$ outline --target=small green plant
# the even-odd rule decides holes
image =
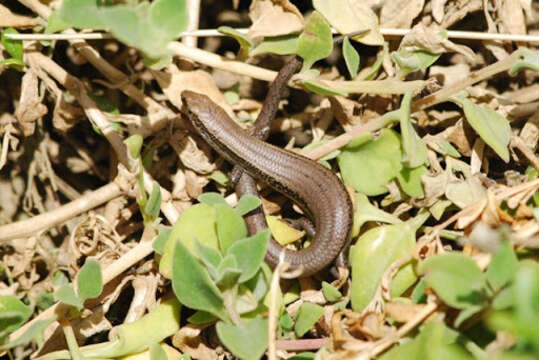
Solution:
[[[77,310],[81,310],[86,300],[98,297],[101,293],[103,288],[103,284],[101,268],[99,262],[94,259],[88,258],[83,266],[80,270],[77,276],[77,290],[76,292],[72,284],[65,284],[61,286],[55,291],[54,296],[56,300],[68,305],[74,306]]]
[[[18,31],[12,28],[8,28],[1,32],[0,40],[4,48],[11,57],[0,61],[0,66],[7,66],[17,70],[22,71],[24,67],[23,58],[23,46],[22,41],[9,39],[4,35],[9,34],[18,34]]]
[[[242,216],[260,205],[260,200],[252,196],[243,196],[235,208],[229,206],[221,195],[214,193],[205,193],[198,198],[201,203],[190,208],[182,214],[172,229],[163,250],[160,269],[163,274],[171,277],[174,292],[182,304],[198,311],[189,320],[197,324],[217,320],[217,332],[220,339],[227,348],[237,356],[244,359],[256,359],[262,355],[267,345],[267,320],[262,317],[262,313],[267,311],[263,301],[269,287],[270,270],[263,261],[270,235],[269,229],[249,237]],[[244,342],[247,334],[252,341]]]

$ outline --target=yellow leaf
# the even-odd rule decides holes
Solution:
[[[293,228],[283,221],[278,218],[274,216],[267,216],[266,220],[269,227],[273,236],[277,242],[283,246],[287,245],[294,242],[298,240],[304,236],[304,232]]]

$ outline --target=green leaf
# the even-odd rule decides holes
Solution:
[[[425,292],[425,288],[427,285],[424,279],[418,282],[413,291],[411,297],[412,301],[417,304],[425,302],[427,298],[427,296]]]
[[[358,223],[358,234],[359,230],[364,223],[371,221],[383,222],[391,224],[395,224],[403,222],[399,218],[378,208],[371,204],[367,196],[363,194],[358,192],[356,193],[357,211],[355,212],[355,216],[354,223]]]
[[[227,203],[223,196],[221,194],[214,192],[208,192],[200,195],[197,200],[201,203],[214,207],[213,206],[220,204],[225,205],[227,205]]]
[[[170,239],[178,239],[194,253],[195,253],[194,241],[195,237],[200,243],[218,249],[216,226],[216,217],[214,208],[204,204],[197,204],[187,209],[182,213],[173,227]]]
[[[239,269],[235,257],[228,253],[222,260],[217,269],[217,277],[214,279],[216,284],[223,289],[229,288],[236,284],[238,279],[241,274],[241,269]]]
[[[167,360],[168,358],[166,353],[159,343],[153,343],[150,347],[150,352],[149,350],[150,356],[150,360]]]
[[[459,327],[467,320],[484,309],[486,307],[483,305],[473,305],[461,311],[457,317],[454,322],[454,326],[458,328]]]
[[[156,253],[160,255],[163,255],[165,251],[165,247],[167,242],[170,237],[170,235],[172,232],[172,227],[168,226],[160,225],[158,227],[158,234],[154,241],[153,242],[152,246]]]
[[[428,173],[427,168],[423,165],[416,168],[410,168],[404,167],[397,175],[397,179],[400,186],[405,193],[409,196],[413,198],[423,198],[424,194],[421,178],[423,175]]]
[[[152,191],[148,200],[145,206],[144,211],[150,222],[154,220],[158,217],[160,211],[161,201],[161,193],[159,184],[155,180],[153,183]]]
[[[221,171],[220,170],[216,170],[209,176],[210,178],[211,179],[220,185],[225,187],[228,186],[229,182],[229,179],[227,175]]]
[[[163,38],[163,44],[174,39],[179,36],[179,34],[187,28],[188,20],[188,15],[185,0],[156,0],[151,3],[149,11],[150,28],[155,32],[154,35]]]
[[[537,325],[539,322],[539,264],[531,260],[527,260],[519,263],[519,267],[516,273],[513,286],[514,290],[515,313],[519,322],[520,334],[534,343],[537,350],[539,350],[539,329]]]
[[[59,14],[61,18],[72,26],[80,29],[89,28],[96,30],[105,29],[106,25],[100,18],[98,3],[96,0],[64,0],[60,9]]]
[[[289,34],[287,35],[272,37],[265,37],[262,43],[257,46],[250,52],[250,56],[255,56],[264,53],[273,53],[281,55],[297,54],[299,36],[296,34]]]
[[[258,301],[263,299],[269,289],[269,284],[271,276],[271,271],[268,265],[263,262],[259,270],[250,280],[246,281],[243,285],[251,291],[253,295]]]
[[[91,258],[87,258],[84,265],[80,270],[77,279],[78,292],[82,302],[83,302],[87,299],[97,298],[101,293],[103,288],[103,284],[101,267],[98,261]]]
[[[116,337],[109,342],[97,344],[87,349],[81,349],[84,357],[90,359],[115,358],[140,352],[149,349],[152,344],[159,343],[176,333],[180,327],[180,317],[181,305],[176,298],[172,297],[162,302],[141,318],[133,322],[119,325],[116,329]]]
[[[355,49],[350,42],[349,38],[346,36],[343,42],[343,54],[348,71],[350,75],[351,79],[355,79],[357,76],[359,67],[360,57],[358,53]]]
[[[75,294],[74,288],[70,285],[64,285],[59,288],[55,291],[54,296],[56,300],[62,303],[73,306],[80,310],[83,306],[83,300]]]
[[[380,226],[369,230],[360,237],[355,245],[350,248],[350,262],[352,269],[352,276],[351,295],[352,307],[356,312],[361,312],[373,298],[383,275],[390,265],[413,251],[416,243],[416,231],[429,217],[428,213],[424,212],[419,214],[414,218],[400,224]],[[393,279],[391,285],[391,296],[398,296],[416,281],[417,277],[410,263],[404,265]]]
[[[349,94],[345,92],[337,89],[333,89],[315,80],[305,80],[300,84],[306,89],[312,92],[323,95],[333,96],[337,95],[345,97],[349,96],[347,95]]]
[[[351,186],[357,191],[365,194],[369,196],[373,196],[387,193],[388,189],[384,186],[396,177],[402,168],[401,160],[402,156],[400,140],[399,136],[395,131],[388,129],[382,129],[378,139],[362,144],[355,146],[348,145],[343,148],[337,159],[345,184]]]
[[[285,246],[301,239],[305,234],[304,232],[299,230],[292,227],[284,221],[275,216],[267,215],[266,220],[268,227],[271,231],[273,237],[281,246]]]
[[[211,314],[207,312],[201,311],[197,311],[187,319],[188,322],[194,324],[204,324],[218,320],[218,318]]]
[[[437,200],[429,209],[429,211],[436,220],[439,220],[444,213],[447,208],[453,204],[450,200]]]
[[[155,56],[151,56],[144,53],[142,55],[142,62],[144,65],[152,70],[158,71],[164,69],[164,68],[172,63],[173,58],[172,56],[167,54],[165,55]]]
[[[261,200],[257,197],[252,195],[246,194],[241,197],[239,201],[234,210],[238,215],[243,216],[250,212],[251,211],[257,208],[262,204]]]
[[[531,260],[524,260],[519,263],[518,269],[514,277],[514,282],[510,293],[513,305],[511,309],[502,311],[495,311],[488,315],[487,319],[487,326],[494,331],[502,330],[513,334],[518,340],[521,349],[531,348],[535,348],[535,352],[539,351],[539,328],[536,326],[539,321],[539,264]]]
[[[237,241],[229,247],[227,254],[230,254],[234,256],[237,262],[239,268],[242,272],[238,282],[242,283],[252,278],[257,272],[262,262],[263,262],[267,247],[268,242],[270,238],[270,231],[266,229],[250,237],[243,239]]]
[[[60,17],[66,22],[77,28],[107,29],[118,39],[128,45],[136,47],[150,57],[156,58],[166,54],[166,45],[180,34],[187,27],[187,12],[184,0],[157,0],[150,3],[145,2],[131,6],[122,5],[108,6],[99,6],[95,0],[65,0],[60,10]]]
[[[12,295],[5,295],[0,297],[0,332],[10,333],[18,328],[29,319],[33,312],[31,308],[27,306],[21,301],[16,297]]]
[[[526,168],[525,173],[527,175],[528,181],[532,181],[533,180],[539,176],[539,171],[532,166],[531,165]],[[536,209],[534,209],[534,213],[537,221],[539,222],[539,191],[535,191],[532,198],[534,200],[530,200],[530,202],[533,201],[534,206],[535,204]]]
[[[35,339],[42,340],[44,331],[50,324],[57,319],[52,318],[52,319],[37,320],[20,336],[14,340],[6,344],[0,345],[0,351],[4,351],[10,349],[26,344],[31,341]]]
[[[129,138],[124,141],[128,149],[130,156],[132,159],[136,159],[140,157],[140,153],[142,148],[143,140],[142,136],[138,134],[136,134],[129,137]]]
[[[223,253],[226,254],[230,246],[235,242],[247,236],[247,229],[243,218],[227,205],[216,205],[215,207],[217,230],[220,248]]]
[[[288,312],[284,311],[283,315],[281,316],[279,320],[279,324],[283,330],[287,331],[291,331],[293,329],[294,323]]]
[[[316,358],[316,354],[311,352],[304,352],[300,353],[291,357],[292,358],[288,358],[288,360],[315,360]]]
[[[388,46],[386,42],[384,42],[382,52],[378,55],[374,64],[370,66],[370,68],[364,72],[363,70],[362,72],[362,76],[361,80],[371,80],[375,78],[378,73],[378,72],[382,65],[384,59],[387,55],[389,50],[388,51]]]
[[[217,287],[211,280],[207,271],[190,252],[186,246],[180,241],[176,243],[174,250],[172,285],[174,293],[181,303],[193,309],[206,311],[222,319],[229,319],[225,310],[223,297]]]
[[[54,296],[52,292],[40,291],[42,292],[39,292],[36,298],[36,303],[37,307],[41,310],[45,310],[51,306],[55,304]]]
[[[69,284],[69,280],[65,274],[61,271],[59,270],[54,274],[52,282],[55,287],[58,287],[64,285]]]
[[[406,49],[402,49],[397,52],[392,52],[391,57],[395,63],[399,66],[401,72],[401,76],[406,76],[407,74],[428,68],[431,65],[439,58],[441,54],[433,54],[427,51],[423,50],[415,50],[410,54]]]
[[[353,38],[355,40],[367,45],[373,45],[378,46],[384,44],[384,39],[380,32],[378,18],[375,12],[370,8],[368,3],[359,1],[339,0],[313,0],[313,7],[323,15],[331,25],[334,28],[341,34],[347,34],[364,30],[369,29],[369,33]]]
[[[477,105],[467,98],[460,97],[457,99],[461,102],[467,121],[483,140],[487,144],[507,163],[510,159],[508,146],[511,136],[511,127],[507,119],[495,111],[491,109]]]
[[[24,63],[21,61],[17,59],[11,58],[7,59],[5,59],[0,61],[0,66],[4,66],[12,68],[18,71],[23,71],[24,67]]]
[[[518,264],[518,260],[510,243],[506,241],[501,243],[498,251],[493,256],[490,264],[486,272],[486,278],[491,288],[496,292],[500,290],[512,280],[517,270]]]
[[[9,34],[18,34],[19,32],[13,28],[6,28],[1,34],[1,42],[5,49],[11,56],[13,58],[17,61],[23,64],[23,47],[22,40],[15,40],[9,39],[4,35]]]
[[[214,208],[205,204],[196,204],[183,211],[173,227],[169,237],[165,244],[163,255],[160,262],[159,269],[160,273],[164,276],[170,279],[172,275],[172,263],[174,247],[177,241],[181,241],[196,257],[198,254],[195,247],[195,239],[203,245],[218,249],[217,235],[216,231],[215,214]]]
[[[236,298],[235,307],[237,314],[243,314],[245,318],[251,318],[267,314],[267,308],[255,298],[252,292],[246,287],[240,285],[238,288],[238,293]]]
[[[113,114],[117,115],[121,114],[117,104],[107,97],[105,96],[99,96],[94,94],[90,92],[89,95],[92,100],[97,104],[102,111]],[[138,134],[130,136],[136,138],[137,146],[141,146],[143,141],[142,137]],[[116,122],[109,121],[110,125],[111,123],[116,130],[121,130],[121,126],[120,129],[113,124],[120,124]],[[140,152],[140,148],[139,148],[136,156],[132,156],[136,158]]]
[[[264,353],[267,347],[267,320],[262,318],[254,318],[256,319],[245,320],[242,325],[238,326],[224,323],[225,322],[218,322],[216,326],[217,334],[220,340],[231,353],[243,360],[260,359]]]
[[[495,310],[501,310],[506,309],[513,306],[514,302],[513,295],[513,289],[510,285],[509,287],[504,288],[500,293],[495,296],[492,302],[492,308]]]
[[[428,162],[427,153],[427,148],[425,144],[417,134],[412,124],[410,115],[412,92],[407,92],[402,99],[400,110],[400,122],[402,141],[402,145],[405,156],[404,164],[410,168],[415,168]]]
[[[519,60],[511,67],[509,71],[508,71],[510,75],[514,75],[521,70],[527,68],[537,72],[539,71],[539,51],[533,51],[525,48],[521,48],[518,50],[519,56]]]
[[[458,341],[459,340],[458,333],[447,328],[443,323],[435,322],[429,322],[421,329],[421,333],[413,339],[393,348],[378,358],[381,360],[420,359],[425,360],[472,360],[473,358]]]
[[[297,337],[300,338],[311,328],[313,327],[320,317],[324,314],[324,310],[322,306],[304,301],[301,305],[298,311],[295,324],[294,331]]]
[[[473,305],[477,305],[481,304],[484,298],[483,291],[485,284],[485,277],[481,270],[473,260],[466,256],[459,253],[449,253],[445,254],[432,256],[419,264],[418,270],[419,274],[425,274],[424,278],[428,286],[432,288],[443,301],[449,306],[460,309],[465,309]]]
[[[195,241],[195,246],[199,257],[202,261],[210,273],[213,279],[217,278],[217,269],[219,266],[223,259],[221,253],[217,249],[203,245],[197,241]]]
[[[253,44],[249,38],[244,34],[228,26],[221,26],[217,28],[217,31],[223,34],[231,37],[235,39],[239,43],[240,47],[240,51],[238,55],[239,59],[246,59]]]
[[[57,10],[51,13],[48,19],[47,24],[45,31],[46,34],[50,34],[62,31],[67,29],[71,27],[71,26],[70,22],[66,21],[61,17],[60,12]]]
[[[316,61],[323,59],[330,55],[333,47],[332,35],[329,25],[324,18],[319,12],[314,11],[306,22],[303,33],[299,36],[297,53],[304,61],[301,72],[305,71],[311,68]]]
[[[328,302],[335,302],[342,298],[342,293],[336,288],[330,284],[324,281],[322,283],[322,292],[324,296]]]

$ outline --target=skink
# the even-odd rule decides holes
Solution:
[[[352,203],[342,182],[329,170],[312,160],[298,154],[287,151],[262,141],[248,134],[242,129],[227,115],[225,111],[206,96],[192,91],[183,91],[182,96],[184,111],[199,134],[210,146],[231,163],[241,166],[249,175],[269,185],[298,204],[314,222],[316,233],[309,247],[296,251],[285,249],[285,261],[291,264],[293,268],[302,268],[301,277],[312,275],[330,264],[349,240],[353,219]],[[272,238],[268,247],[265,260],[273,267],[277,265],[282,247]]]

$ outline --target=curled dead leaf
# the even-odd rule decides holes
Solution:
[[[425,0],[396,0],[384,2],[381,10],[380,17],[380,22],[382,27],[391,28],[410,28],[414,19],[420,14],[424,6]]]
[[[38,86],[39,84],[37,75],[33,70],[28,70],[23,77],[22,82],[20,100],[15,112],[15,116],[19,123],[25,136],[29,136],[33,134],[35,130],[35,121],[45,115],[48,111],[47,107],[42,102],[42,96],[40,96]]]
[[[299,32],[303,29],[303,18],[301,14],[293,4],[286,0],[254,0],[250,7],[249,15],[253,23],[249,29],[248,36],[253,39],[261,37],[268,37],[284,35]]]

